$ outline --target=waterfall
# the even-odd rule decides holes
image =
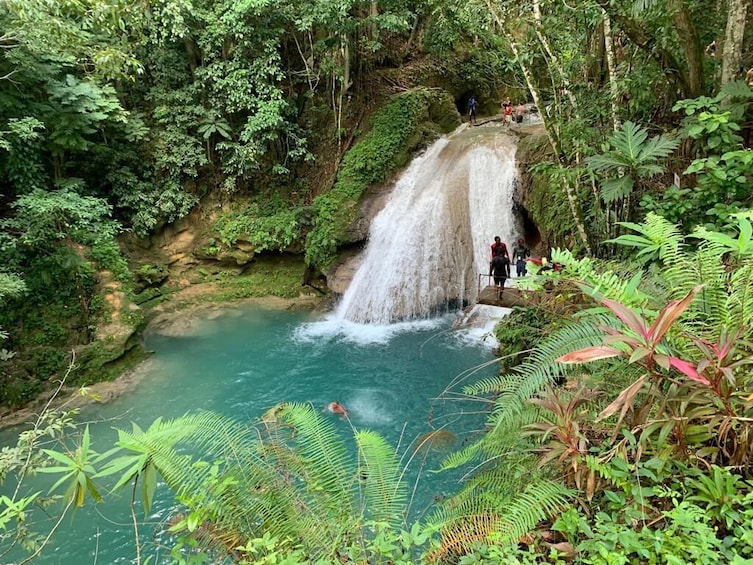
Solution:
[[[425,318],[453,303],[475,301],[478,290],[478,273],[488,274],[491,242],[497,234],[511,249],[518,233],[517,221],[512,211],[512,199],[516,178],[514,140],[497,125],[461,129],[449,137],[441,138],[411,163],[398,180],[386,205],[372,222],[362,262],[336,311],[336,318],[359,323],[380,324]],[[482,286],[490,283],[483,277]]]

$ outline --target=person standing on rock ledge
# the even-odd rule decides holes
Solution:
[[[530,250],[525,246],[525,242],[523,238],[519,238],[516,245],[512,251],[512,259],[516,264],[516,276],[519,277],[527,275],[526,262],[530,255]]]
[[[509,259],[509,254],[505,243],[502,242],[500,236],[495,236],[494,242],[491,246],[491,252],[492,260],[497,254],[502,254]]]
[[[469,98],[468,102],[469,122],[472,124],[476,123],[476,118],[478,102],[473,95]]]
[[[490,271],[489,275],[493,277],[498,298],[503,294],[506,279],[510,277],[510,269],[509,271],[510,259],[505,255],[501,253],[494,256],[490,264]]]

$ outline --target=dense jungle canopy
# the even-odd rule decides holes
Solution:
[[[499,379],[470,386],[465,393],[489,397],[493,407],[485,437],[448,459],[446,467],[471,464],[466,487],[424,525],[401,523],[397,462],[380,437],[358,431],[358,452],[369,461],[368,516],[351,500],[347,518],[334,515],[353,487],[334,469],[345,455],[329,451],[340,439],[307,407],[283,406],[261,435],[207,414],[122,434],[120,448],[130,452],[101,465],[91,457],[88,433],[67,451],[39,452],[38,437],[63,433],[68,416],[51,415],[0,457],[0,479],[49,465],[71,481],[64,510],[94,495],[94,472],[122,475],[119,487],[140,479],[147,505],[158,473],[192,512],[175,530],[236,561],[259,563],[412,563],[421,559],[443,563],[753,563],[751,349],[753,278],[751,109],[753,62],[748,0],[585,0],[465,0],[4,0],[0,4],[0,340],[0,406],[17,408],[52,388],[65,373],[71,385],[110,377],[140,357],[136,337],[150,303],[164,297],[170,267],[148,251],[158,238],[171,239],[174,225],[194,215],[202,230],[192,249],[194,260],[263,270],[265,256],[285,256],[284,282],[250,278],[233,292],[295,295],[301,281],[321,285],[341,251],[358,243],[347,233],[366,189],[385,183],[423,147],[461,123],[472,95],[479,100],[479,118],[494,116],[503,98],[535,105],[543,121],[541,134],[520,138],[518,213],[536,227],[539,249],[567,267],[561,274],[533,276],[531,285],[558,287],[561,300],[517,311],[497,331],[504,359]],[[215,461],[227,462],[228,483],[213,504],[189,496],[213,478],[186,470],[171,446],[191,441]],[[28,542],[30,555],[44,548],[44,536],[32,537],[24,524],[35,498],[18,489],[0,501],[0,537],[11,545]],[[234,438],[250,455],[232,462],[217,438]],[[256,489],[260,483],[275,484],[276,507]],[[318,530],[298,512],[304,504],[327,528]],[[321,496],[302,493],[314,480]],[[72,350],[78,362],[68,371]]]

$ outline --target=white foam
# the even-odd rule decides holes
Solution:
[[[326,339],[334,340],[339,339],[360,345],[379,344],[387,343],[395,336],[401,333],[419,330],[429,330],[445,326],[448,322],[447,316],[439,318],[381,325],[361,324],[342,319],[333,314],[326,317],[319,321],[301,324],[294,331],[294,338],[303,342],[311,342]]]
[[[454,325],[456,329],[453,335],[455,336],[460,345],[471,345],[475,343],[490,346],[496,346],[498,343],[493,332],[494,328],[501,319],[509,314],[513,310],[509,308],[478,304],[472,308],[470,312],[464,313],[462,317],[457,320]]]
[[[352,396],[345,401],[345,405],[349,412],[349,417],[354,424],[361,425],[382,425],[392,423],[394,415],[391,412],[394,403],[387,395],[386,391],[382,391],[378,389],[361,389],[354,391]]]

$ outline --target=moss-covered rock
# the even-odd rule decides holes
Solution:
[[[133,332],[129,335],[116,338],[102,340],[78,347],[75,351],[75,364],[71,384],[86,385],[105,380],[112,380],[147,357],[149,353],[144,349],[141,338],[142,323],[135,327]]]

